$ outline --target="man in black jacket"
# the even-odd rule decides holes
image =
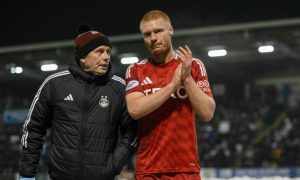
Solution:
[[[41,152],[44,142],[43,137],[45,136],[47,129],[51,127],[51,143],[48,162],[50,179],[55,180],[111,180],[119,173],[129,158],[136,145],[136,124],[128,114],[124,99],[125,83],[123,79],[113,74],[113,70],[110,61],[111,44],[108,38],[100,32],[92,30],[90,26],[86,25],[82,25],[79,29],[79,33],[74,42],[76,63],[70,65],[67,70],[56,73],[46,78],[36,93],[23,128],[22,145],[22,154],[20,168],[20,180],[35,180],[36,171],[39,161]],[[120,133],[120,139],[117,138]]]

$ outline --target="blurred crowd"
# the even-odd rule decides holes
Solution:
[[[270,88],[260,89],[253,97],[247,100],[235,100],[222,97],[216,98],[217,105],[214,119],[208,123],[198,122],[198,136],[199,150],[202,167],[280,167],[287,167],[300,166],[300,156],[299,152],[300,148],[300,108],[299,104],[293,104],[289,103],[284,94],[277,93]]]

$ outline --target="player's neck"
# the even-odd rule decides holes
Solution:
[[[154,55],[153,57],[155,62],[159,64],[164,64],[169,62],[176,58],[176,54],[173,50],[172,47],[168,52],[164,54]]]

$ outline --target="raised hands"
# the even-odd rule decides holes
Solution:
[[[176,69],[174,73],[172,81],[176,87],[183,85],[183,84],[186,79],[186,78],[191,77],[192,56],[192,52],[188,46],[187,45],[183,46],[185,47],[179,46],[179,49],[176,51],[181,60],[181,62]]]
[[[191,74],[192,58],[192,52],[188,46],[187,45],[183,46],[185,47],[179,46],[179,50],[178,48],[177,53],[178,54],[182,62],[181,71],[181,82],[183,83],[187,77],[189,77]]]
[[[181,80],[181,74],[182,68],[182,64],[179,64],[175,71],[173,76],[172,81],[174,84],[176,88],[177,88],[182,85]]]

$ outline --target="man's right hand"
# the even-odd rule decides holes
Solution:
[[[175,85],[175,90],[179,87],[181,86],[181,75],[182,67],[182,63],[180,63],[176,69],[173,76],[171,83],[173,83],[174,87]]]

